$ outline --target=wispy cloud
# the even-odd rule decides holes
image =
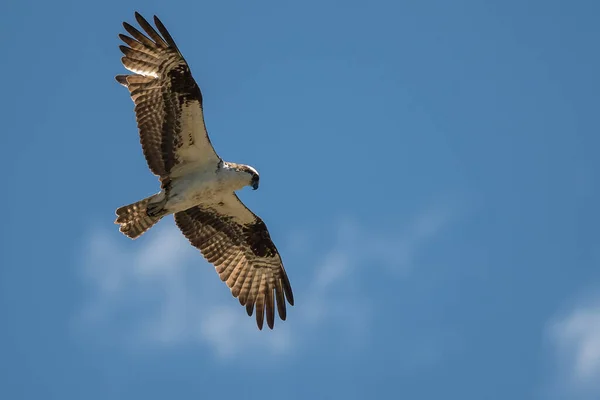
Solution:
[[[594,296],[582,301],[568,312],[557,318],[548,326],[548,335],[556,352],[557,368],[556,373],[558,374],[552,391],[556,394],[561,393],[556,397],[566,396],[572,399],[600,399],[600,296]]]
[[[90,233],[82,258],[82,269],[89,296],[75,322],[78,330],[88,335],[95,333],[103,340],[119,340],[134,348],[149,346],[177,346],[187,344],[199,344],[212,350],[218,358],[226,360],[250,352],[260,351],[274,356],[292,353],[325,331],[343,332],[342,336],[336,336],[336,343],[345,346],[361,346],[369,333],[370,320],[374,308],[360,283],[360,268],[384,267],[379,272],[393,280],[409,271],[419,250],[448,224],[450,214],[437,209],[431,209],[418,216],[406,229],[393,236],[373,232],[352,219],[346,219],[318,230],[326,233],[330,243],[324,246],[309,232],[293,232],[279,243],[294,290],[297,305],[288,311],[288,322],[276,321],[275,331],[257,331],[254,319],[246,316],[245,311],[231,295],[214,270],[186,240],[171,221],[165,220],[135,242],[125,240],[118,232],[97,230]]]

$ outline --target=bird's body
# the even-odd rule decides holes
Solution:
[[[232,193],[248,185],[247,173],[234,168],[228,163],[223,162],[216,165],[208,164],[200,165],[180,176],[171,178],[170,186],[153,196],[149,204],[149,208],[157,210],[150,213],[168,215],[183,211],[198,205],[218,204],[224,193]]]
[[[150,170],[160,178],[161,191],[138,202],[117,209],[117,223],[124,234],[133,239],[140,236],[165,216],[173,214],[177,225],[192,244],[200,250],[205,258],[214,265],[221,279],[227,283],[233,294],[252,316],[255,306],[258,328],[262,329],[265,313],[269,327],[273,329],[275,302],[281,319],[286,320],[285,299],[293,306],[293,293],[278,251],[271,239],[264,222],[244,205],[234,192],[248,185],[257,190],[259,183],[259,173],[251,166],[223,161],[214,150],[204,124],[202,95],[186,62],[166,28],[155,15],[154,20],[160,34],[137,12],[136,19],[148,36],[125,22],[124,27],[133,36],[119,35],[128,46],[121,46],[123,65],[135,74],[116,76],[117,81],[129,89],[134,104],[142,148]]]

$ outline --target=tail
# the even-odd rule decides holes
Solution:
[[[160,210],[164,204],[154,202],[149,204],[152,200],[155,200],[158,195],[154,195],[132,204],[121,207],[116,210],[117,218],[115,223],[120,225],[120,231],[131,239],[136,239],[158,222],[166,213],[160,211]]]

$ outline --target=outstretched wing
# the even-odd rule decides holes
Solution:
[[[115,76],[117,81],[128,88],[132,99],[135,104],[135,110],[142,148],[150,170],[161,178],[164,186],[165,179],[183,174],[188,166],[206,163],[218,163],[220,159],[214,150],[206,131],[203,114],[202,94],[192,75],[189,67],[166,28],[155,15],[153,19],[160,34],[136,11],[135,17],[147,36],[124,21],[123,26],[132,37],[122,34],[118,35],[128,46],[119,46],[124,55],[121,60],[124,66],[135,74]]]
[[[218,204],[204,206],[197,206],[175,214],[176,223],[191,244],[199,249],[205,258],[214,265],[222,281],[226,282],[234,297],[238,298],[241,305],[245,305],[248,315],[251,316],[255,307],[258,328],[262,330],[265,312],[269,328],[273,329],[274,319],[275,299],[277,304],[278,314],[282,320],[286,320],[286,309],[285,298],[292,306],[294,303],[292,289],[278,251],[272,241],[266,226],[263,221],[246,207],[235,194],[227,194]]]

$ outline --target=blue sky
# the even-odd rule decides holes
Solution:
[[[249,398],[308,398],[499,399],[600,399],[600,192],[599,179],[600,33],[600,3],[592,1],[302,1],[140,2],[107,0],[102,2],[3,2],[0,6],[3,86],[2,113],[3,220],[0,277],[0,397],[10,399]],[[131,99],[112,77],[123,72],[118,47],[122,21],[134,22],[134,9],[147,17],[159,14],[188,61],[205,97],[205,115],[213,143],[223,159],[254,165],[261,174],[261,189],[241,191],[242,200],[265,220],[283,256],[297,301],[274,331],[258,331],[214,271],[166,219],[136,242],[124,237],[113,223],[115,209],[155,192],[159,185],[147,169],[138,141]]]

